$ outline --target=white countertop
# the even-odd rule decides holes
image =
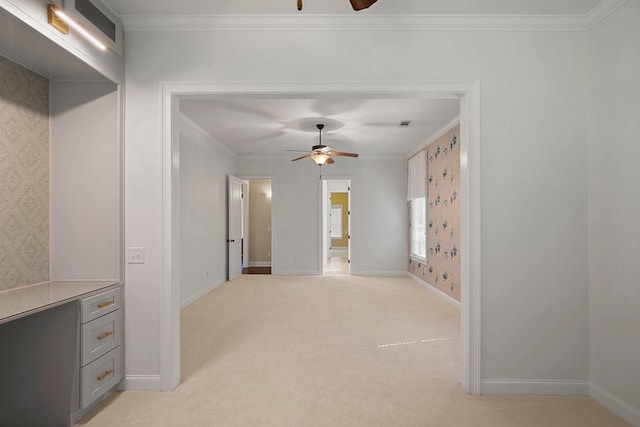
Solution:
[[[3,291],[0,291],[0,324],[8,322],[24,316],[76,300],[83,296],[118,284],[120,282],[110,281],[94,281],[92,282],[46,282],[25,286]]]

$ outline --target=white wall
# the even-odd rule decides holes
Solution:
[[[50,108],[51,218],[50,222],[51,268],[51,280],[121,280],[122,245],[121,226],[121,152],[118,113],[119,98],[116,85],[110,82],[70,82],[52,81],[50,85]]]
[[[397,231],[406,226],[406,160],[400,159],[375,160],[360,158],[356,159],[338,159],[334,165],[323,167],[323,177],[351,175],[352,194],[352,239],[351,266],[353,274],[389,274],[404,275],[407,256],[406,233]],[[242,159],[239,164],[239,176],[272,176],[272,200],[273,248],[272,270],[274,274],[320,274],[322,249],[321,230],[321,186],[319,178],[320,168],[310,161],[291,162],[287,159],[262,159],[258,160]]]
[[[589,296],[590,300],[589,321],[591,395],[635,425],[640,427],[640,341],[637,330],[640,320],[640,264],[637,259],[640,252],[640,157],[640,54],[638,48],[640,37],[640,0],[631,0],[589,31],[589,152]]]
[[[127,375],[157,374],[160,370],[158,329],[163,276],[162,253],[162,182],[161,83],[165,81],[244,82],[264,81],[281,82],[302,81],[309,83],[367,81],[477,81],[481,82],[482,236],[482,377],[494,380],[492,391],[500,392],[522,379],[535,380],[587,384],[587,205],[585,128],[586,102],[586,34],[576,31],[338,31],[211,31],[131,32],[127,34],[126,212],[128,245],[146,246],[149,263],[127,270],[128,323],[133,325],[127,335]],[[242,165],[238,174],[273,176],[274,272],[287,274],[319,272],[319,222],[318,171],[301,162],[293,168],[273,160],[262,171],[258,166]],[[406,215],[401,215],[391,200],[382,201],[388,208],[378,209],[366,227],[353,220],[353,272],[406,270],[406,236],[397,239],[393,236],[373,237],[368,225],[392,218],[397,228],[394,233],[404,235]],[[391,190],[397,190],[404,205],[405,170],[393,162],[357,160],[336,173],[355,176],[352,182],[354,213]],[[303,212],[278,207],[278,198],[290,192]],[[297,179],[284,182],[282,172],[286,168]]]
[[[235,160],[230,154],[192,122],[181,117],[179,124],[180,130],[179,152],[180,156],[180,282],[180,296],[181,306],[188,304],[226,280],[227,192],[227,175],[233,172]]]

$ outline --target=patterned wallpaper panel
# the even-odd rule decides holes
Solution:
[[[19,286],[46,281],[49,277],[49,83],[47,79],[0,56],[0,291]]]
[[[429,283],[456,300],[460,302],[460,289],[461,285],[460,270],[460,212],[459,205],[460,183],[460,127],[457,125],[427,147],[427,260],[425,264],[414,260],[409,260],[409,272]]]

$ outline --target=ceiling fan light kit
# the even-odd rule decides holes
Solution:
[[[317,165],[321,166],[325,164],[333,164],[335,162],[331,156],[359,157],[357,153],[339,152],[335,151],[333,147],[327,146],[322,144],[322,129],[326,126],[322,123],[315,125],[319,132],[319,140],[318,144],[313,146],[311,152],[303,156],[291,160],[294,161],[300,160],[306,158],[311,158]],[[294,152],[298,150],[290,150]]]
[[[356,11],[359,11],[367,8],[374,4],[378,0],[349,0],[353,9]],[[301,11],[303,7],[303,0],[297,0],[297,11]]]

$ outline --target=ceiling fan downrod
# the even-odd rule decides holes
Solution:
[[[322,129],[323,129],[325,125],[323,124],[317,124],[316,126],[319,131],[319,146],[322,146]]]

